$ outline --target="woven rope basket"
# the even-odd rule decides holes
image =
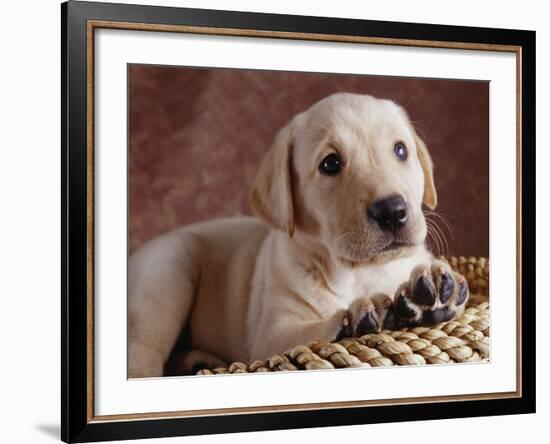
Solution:
[[[400,365],[442,364],[487,361],[489,357],[490,344],[489,323],[489,262],[487,258],[440,257],[448,262],[454,270],[460,272],[469,281],[470,297],[466,310],[459,318],[430,327],[416,327],[365,335],[361,337],[347,338],[334,342],[313,341],[305,345],[297,346],[281,354],[272,356],[262,361],[258,360],[251,363],[234,362],[226,368],[203,369],[198,371],[197,375],[208,375],[241,373],[343,368],[356,367],[374,367]]]

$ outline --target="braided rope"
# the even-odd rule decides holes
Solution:
[[[489,318],[489,263],[488,258],[440,257],[449,263],[454,270],[464,275],[468,282],[471,293],[467,308],[459,318],[430,327],[416,327],[370,334],[355,338],[344,338],[337,342],[312,341],[305,345],[296,346],[284,353],[250,363],[234,362],[226,368],[204,369],[197,371],[199,375],[322,369],[408,365],[443,364],[488,361],[490,349]]]

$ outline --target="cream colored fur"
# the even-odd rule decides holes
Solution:
[[[130,377],[162,376],[164,366],[183,327],[188,325],[195,353],[182,360],[187,370],[197,361],[227,362],[260,359],[314,339],[334,340],[345,322],[355,322],[358,314],[384,294],[391,299],[417,266],[429,267],[435,261],[425,247],[426,225],[421,208],[423,203],[432,209],[437,203],[430,157],[402,108],[390,101],[354,94],[337,94],[324,99],[296,117],[280,131],[260,168],[251,193],[252,206],[259,219],[246,217],[217,220],[183,227],[152,240],[137,250],[129,260],[129,336],[128,373]],[[392,240],[366,217],[367,206],[376,199],[395,193],[401,194],[408,204],[409,219],[402,235],[408,245],[384,252]],[[337,151],[345,166],[337,177],[321,175],[318,167],[323,157]],[[400,140],[408,147],[409,155],[405,163],[396,159],[392,147]]]

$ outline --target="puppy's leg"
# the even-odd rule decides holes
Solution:
[[[306,320],[291,316],[287,313],[282,314],[271,310],[268,318],[260,320],[252,345],[251,359],[265,359],[271,355],[281,353],[295,346],[305,344],[310,341],[315,340],[335,341],[339,339],[381,330],[383,328],[393,328],[396,321],[393,311],[392,301],[388,296],[380,294],[370,298],[362,298],[353,302],[349,308],[336,311],[330,318],[319,320]]]
[[[163,376],[164,365],[187,319],[192,306],[199,273],[196,257],[193,253],[197,251],[192,238],[175,238],[167,237],[156,240],[140,249],[129,261],[128,319],[128,378]]]
[[[392,300],[389,296],[382,294],[377,294],[371,297],[360,298],[354,301],[348,309],[337,310],[330,318],[318,320],[308,320],[280,312],[272,307],[272,310],[266,310],[265,317],[261,319],[255,331],[251,349],[252,359],[265,359],[271,355],[281,353],[295,346],[305,344],[310,341],[315,340],[333,341],[377,331],[396,328],[399,321],[395,315]]]
[[[275,354],[282,353],[291,348],[298,345],[302,345],[312,340],[323,340],[330,341],[335,339],[342,327],[344,321],[348,315],[348,311],[344,309],[339,311],[328,319],[316,320],[305,320],[288,316],[287,314],[276,313],[272,312],[269,318],[260,321],[251,347],[251,360],[261,359],[265,359]]]
[[[447,263],[439,260],[433,260],[430,266],[419,266],[413,270],[409,281],[405,283],[398,289],[394,299],[394,309],[397,316],[407,326],[419,325],[431,326],[450,320],[462,314],[469,296],[469,291],[466,279],[461,275],[453,271]]]

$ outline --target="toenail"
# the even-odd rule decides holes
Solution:
[[[455,284],[453,279],[449,275],[445,274],[441,276],[440,289],[440,301],[445,304],[453,294],[455,288]]]

